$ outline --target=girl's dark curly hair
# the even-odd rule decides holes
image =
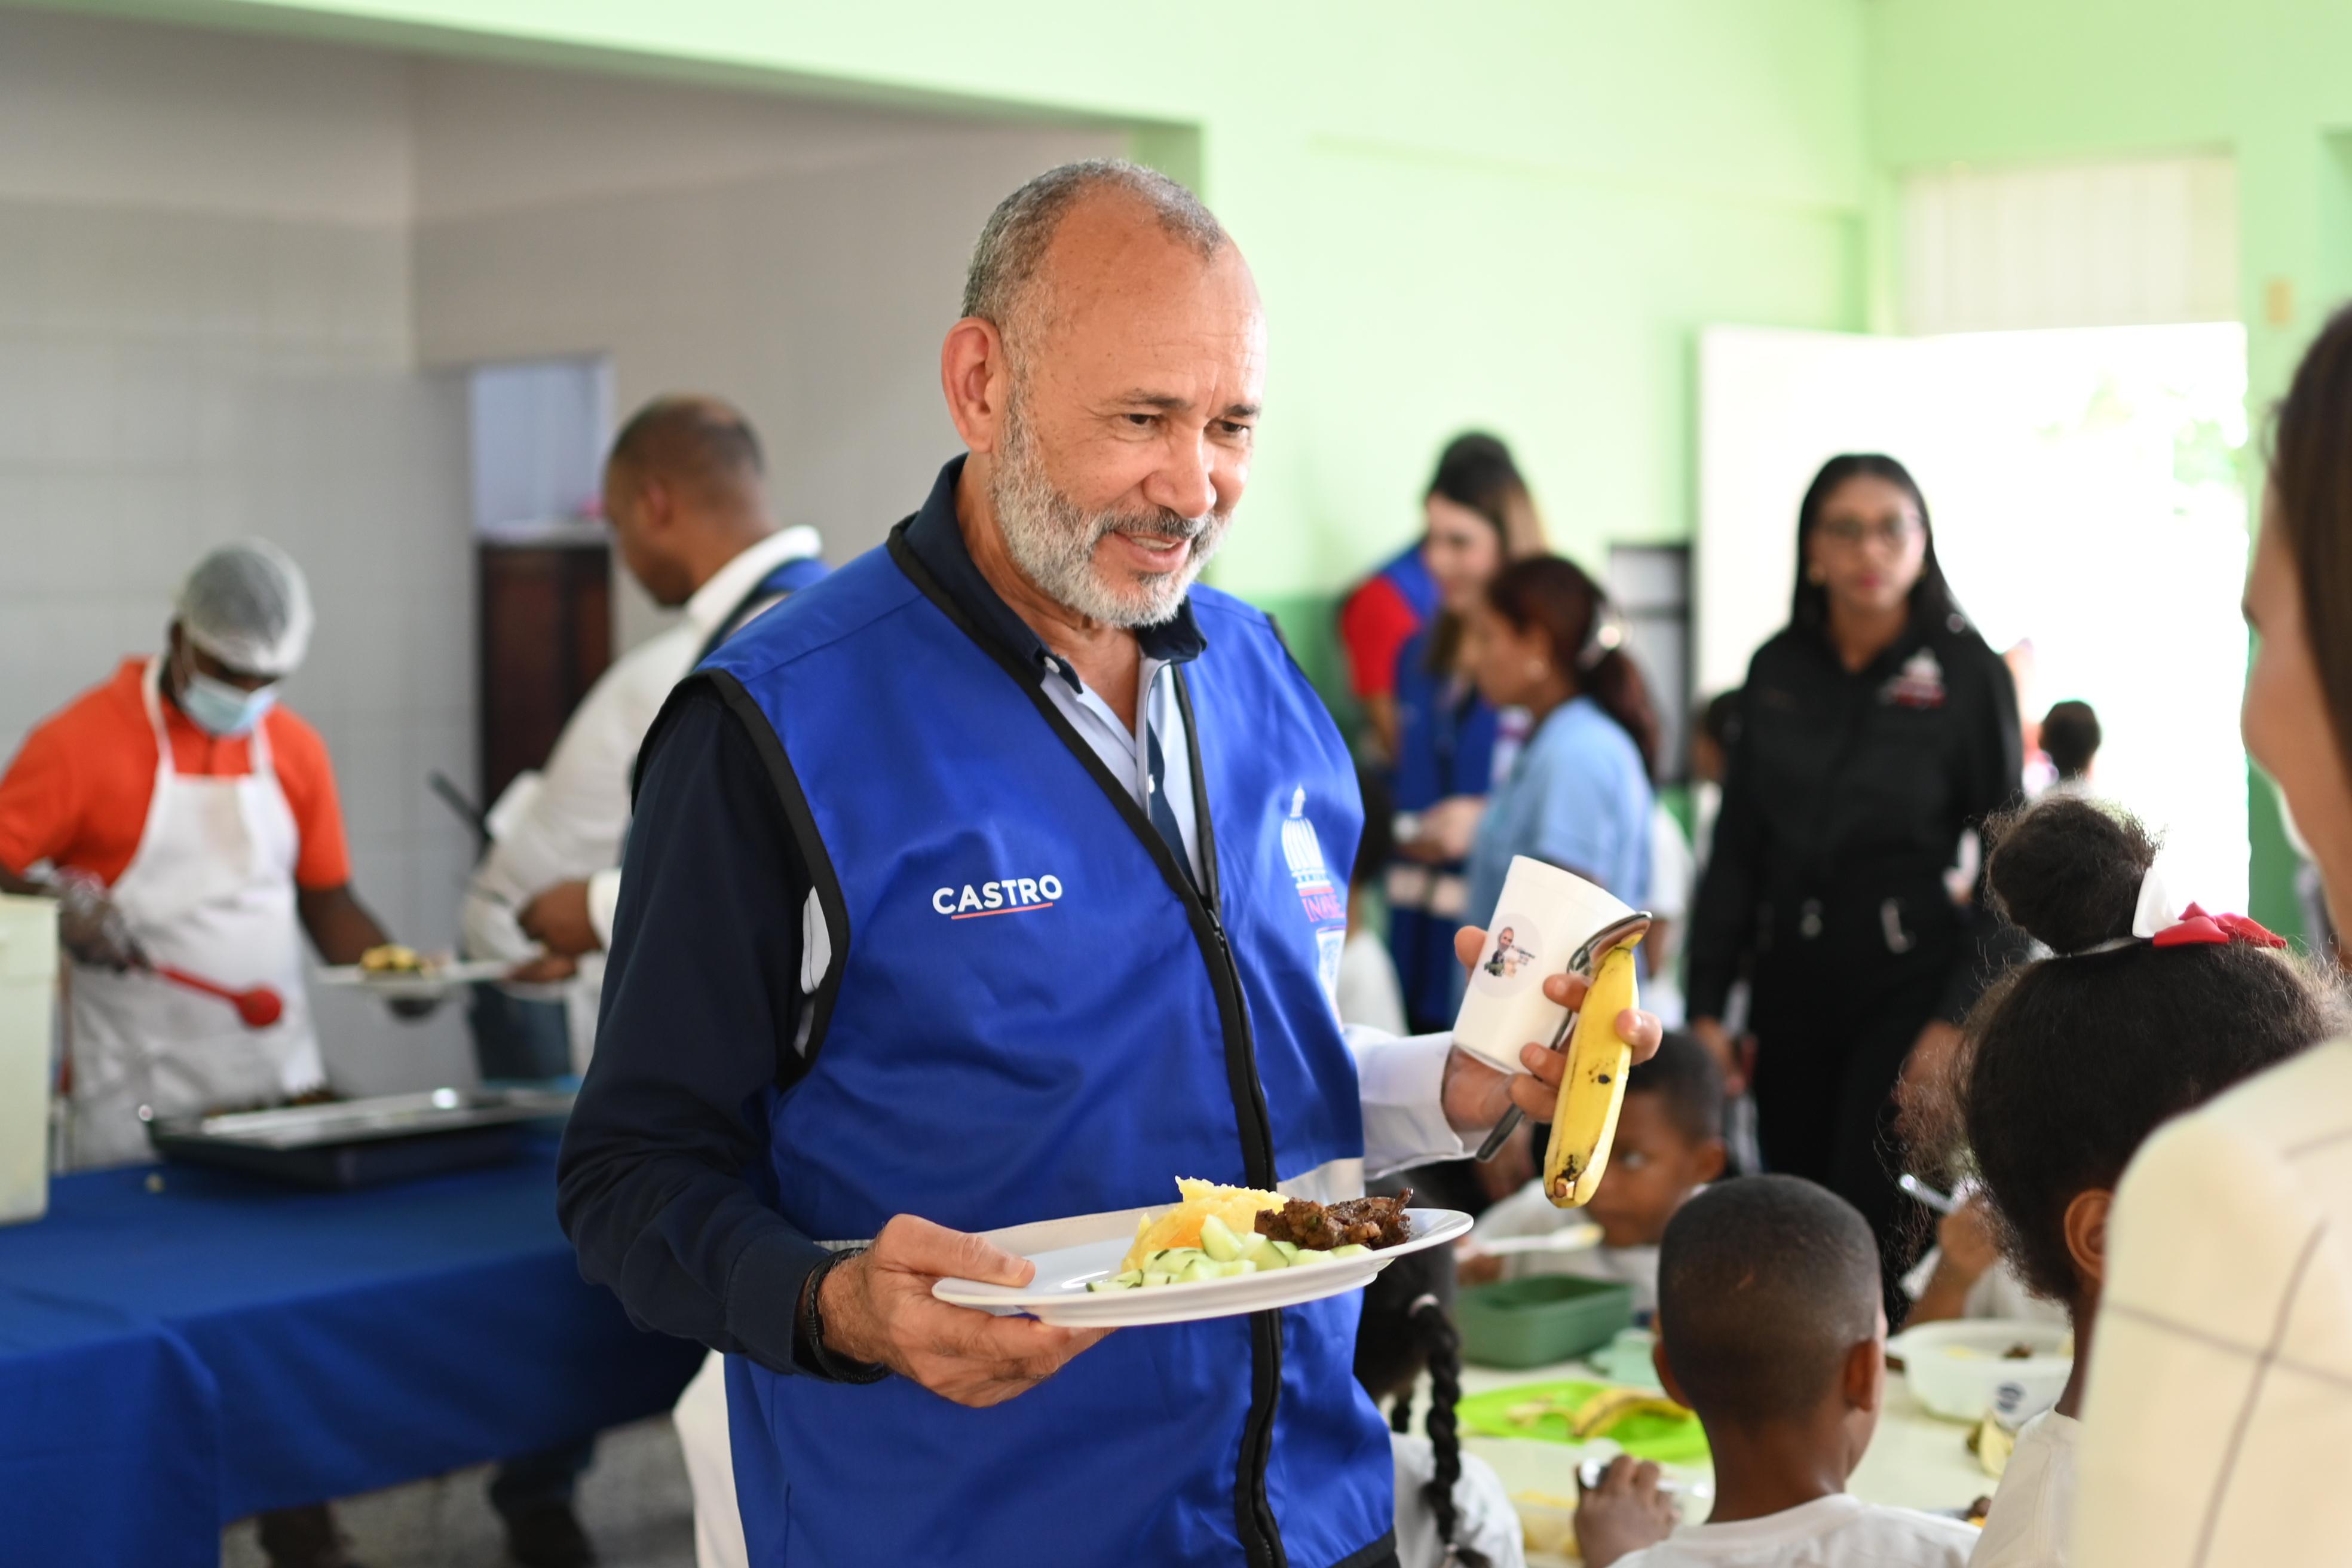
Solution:
[[[2136,1150],[2159,1124],[2334,1033],[2338,1011],[2332,988],[2288,954],[2243,943],[2162,947],[2130,938],[2143,878],[2156,858],[2157,844],[2137,820],[2100,804],[2061,796],[1989,823],[1988,882],[2003,915],[2053,954],[2018,964],[1985,993],[1967,1021],[1964,1046],[1942,1083],[1930,1143],[1976,1171],[1990,1199],[2003,1253],[2033,1293],[2072,1305],[2081,1286],[2063,1230],[2065,1208],[2082,1191],[2116,1186]],[[2124,944],[2102,952],[2084,951],[2119,939]]]

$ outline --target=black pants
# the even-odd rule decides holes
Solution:
[[[488,1485],[489,1500],[504,1519],[512,1520],[540,1509],[570,1506],[578,1478],[593,1460],[595,1440],[593,1436],[506,1459]],[[268,1562],[278,1568],[315,1568],[349,1563],[331,1504],[321,1503],[265,1512],[257,1516],[259,1542]]]
[[[565,1005],[560,1000],[528,999],[511,995],[492,983],[478,983],[472,986],[467,1018],[473,1036],[479,1074],[487,1081],[518,1080],[534,1081],[568,1075],[572,1070],[569,1025]]]
[[[579,1477],[593,1460],[595,1439],[593,1436],[505,1459],[487,1488],[490,1502],[502,1516],[511,1519],[538,1508],[571,1505]]]
[[[1761,1153],[1768,1170],[1813,1180],[1845,1197],[1867,1218],[1879,1243],[1890,1321],[1898,1323],[1908,1302],[1899,1284],[1932,1236],[1931,1217],[1895,1184],[1904,1159],[1893,1095],[1910,1051],[1923,1027],[1935,1017],[1951,975],[1957,943],[1921,942],[1908,953],[1890,954],[1883,942],[1813,942],[1758,967],[1753,1021],[1759,1050],[1752,1086]]]

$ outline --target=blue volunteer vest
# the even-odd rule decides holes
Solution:
[[[1377,570],[1373,577],[1389,581],[1424,625],[1436,614],[1439,606],[1440,592],[1434,578],[1430,574],[1423,552],[1424,540],[1416,538],[1412,543]]]
[[[1206,889],[1195,895],[1165,841],[1008,653],[982,641],[898,536],[746,627],[703,668],[761,746],[815,884],[835,952],[803,1043],[779,1041],[780,1085],[767,1095],[766,1200],[817,1238],[868,1238],[902,1211],[965,1231],[1174,1201],[1178,1175],[1266,1187],[1334,1166],[1343,1184],[1359,1179],[1362,1143],[1358,1081],[1321,978],[1345,930],[1344,881],[1361,823],[1350,758],[1265,615],[1209,589],[1192,595],[1208,648],[1181,672],[1189,707]],[[1360,1563],[1388,1552],[1392,1490],[1389,1433],[1350,1371],[1360,1300],[1353,1294],[1271,1314],[1116,1331],[1040,1386],[988,1410],[961,1408],[901,1378],[857,1387],[778,1374],[730,1355],[728,1390],[739,1494],[752,1563],[776,1564]]]
[[[1398,656],[1394,689],[1399,727],[1398,752],[1391,773],[1392,801],[1399,812],[1420,812],[1456,795],[1484,796],[1489,793],[1498,721],[1496,711],[1474,691],[1455,692],[1451,678],[1429,668],[1433,631],[1426,626],[1403,644]],[[1409,1016],[1416,1027],[1446,1027],[1458,1005],[1457,978],[1461,969],[1454,949],[1454,932],[1475,913],[1434,913],[1391,901],[1389,942]],[[1464,861],[1429,868],[1432,873],[1461,878],[1466,870]]]

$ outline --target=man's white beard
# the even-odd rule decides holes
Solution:
[[[1191,586],[1221,544],[1230,520],[1229,510],[1188,519],[1170,510],[1085,512],[1050,479],[1025,427],[1016,394],[990,487],[997,521],[1013,563],[1040,591],[1066,608],[1092,620],[1127,628],[1160,625],[1174,617]],[[1163,573],[1106,572],[1096,561],[1097,544],[1114,531],[1152,539],[1186,539],[1192,542],[1180,566]]]

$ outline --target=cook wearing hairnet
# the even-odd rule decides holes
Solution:
[[[216,550],[198,563],[180,591],[172,649],[177,671],[176,700],[201,727],[216,735],[238,736],[248,732],[275,702],[277,682],[296,671],[307,651],[314,619],[306,580],[291,558],[268,541],[248,539]]]
[[[305,997],[300,932],[328,963],[351,963],[388,939],[351,889],[348,851],[328,751],[316,731],[278,702],[278,683],[301,664],[314,623],[310,594],[299,567],[273,543],[253,539],[225,545],[200,560],[181,588],[163,656],[125,659],[109,681],[86,692],[33,731],[0,781],[0,888],[58,895],[61,938],[72,959],[68,1159],[80,1167],[149,1158],[139,1109],[166,1116],[276,1103],[325,1089],[325,1075]],[[247,1020],[234,1004],[166,978],[163,970],[182,971],[236,992],[267,986],[281,1004],[275,1021]]]

